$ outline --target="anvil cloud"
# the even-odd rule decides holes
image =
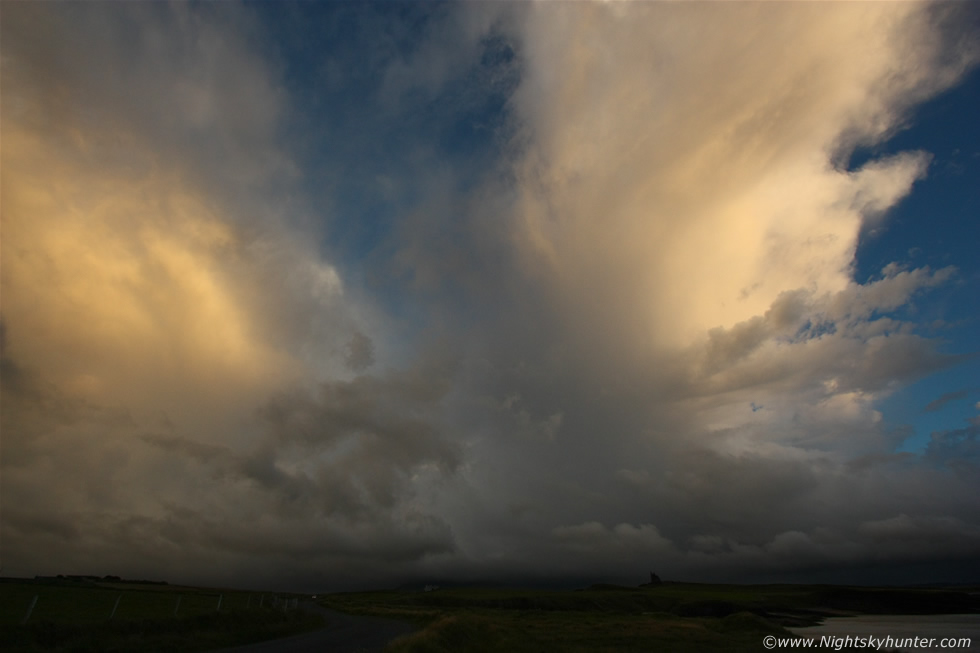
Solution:
[[[980,55],[975,10],[964,3],[806,3],[116,4],[5,4],[2,27],[2,565],[7,574],[106,573],[204,583],[319,589],[384,586],[433,579],[523,582],[640,581],[650,567],[667,577],[697,580],[839,579],[854,582],[949,580],[980,573],[980,482],[975,405],[931,434],[927,445],[910,446],[916,429],[887,414],[887,399],[943,371],[974,366],[978,342],[943,330],[963,317],[920,308],[932,293],[979,284],[972,260],[894,258],[868,278],[857,278],[862,254],[905,199],[936,173],[936,151],[884,147],[915,122],[915,108],[965,83]],[[939,416],[978,397],[974,385],[915,396],[924,411]]]

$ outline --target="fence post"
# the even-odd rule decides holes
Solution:
[[[38,600],[38,595],[35,595],[33,598],[27,611],[21,622],[21,625],[25,625],[31,615],[34,608]]]
[[[174,611],[174,613],[173,613],[175,617],[177,616],[182,597],[182,595],[178,595]]]
[[[122,595],[120,594],[117,598],[114,605],[113,609],[110,615],[109,620],[111,620],[116,612],[117,609]]]
[[[250,593],[247,597],[247,600],[246,609],[249,609],[250,605],[251,595]]]
[[[219,594],[219,597],[217,605],[217,611],[221,612],[220,611],[221,605],[223,598],[223,594]]]
[[[264,594],[262,594],[261,597],[260,602],[260,606],[258,607],[262,608],[263,607],[264,599]]]

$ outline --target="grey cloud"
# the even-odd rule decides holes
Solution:
[[[886,388],[891,384],[896,386],[933,371],[961,362],[964,357],[945,354],[937,351],[935,343],[916,336],[906,335],[893,335],[888,337],[877,337],[869,341],[867,355],[856,372],[853,383],[855,387],[872,391]]]
[[[933,555],[938,543],[941,543],[944,555],[960,557],[974,554],[980,542],[980,526],[947,516],[928,516],[910,517],[904,513],[890,518],[862,523],[857,532],[867,537],[874,543],[880,556],[910,558]]]
[[[368,367],[374,362],[374,345],[370,338],[358,331],[351,338],[346,347],[345,354],[345,363],[350,370],[356,372],[361,372]]]
[[[827,308],[828,314],[835,319],[855,321],[867,320],[874,312],[882,313],[891,311],[907,304],[915,293],[947,282],[957,273],[954,267],[948,267],[933,271],[928,266],[911,270],[902,270],[897,265],[891,264],[882,271],[882,278],[865,284],[853,284],[834,298]]]
[[[149,138],[155,151],[188,163],[187,152],[196,154],[194,174],[213,181],[215,190],[250,184],[264,185],[275,174],[291,175],[289,163],[274,144],[276,124],[285,111],[285,97],[272,81],[272,69],[258,53],[264,44],[256,40],[254,16],[232,4],[196,11],[184,5],[131,5],[107,11],[96,5],[55,5],[22,6],[6,13],[4,50],[9,58],[4,70],[9,84],[16,84],[18,99],[29,103],[33,125],[59,133],[76,125],[93,136],[115,138],[117,145],[92,154],[108,157],[99,164],[126,165],[133,139]]]
[[[936,412],[943,408],[947,403],[967,398],[970,394],[968,390],[953,391],[955,392],[946,393],[934,400],[930,402],[923,408],[923,412]]]
[[[727,331],[721,328],[712,329],[708,334],[709,342],[707,348],[706,356],[713,366],[721,368],[728,367],[749,355],[765,342],[772,333],[767,331],[765,318],[758,316],[746,322],[740,323]]]
[[[148,434],[141,437],[144,441],[163,450],[203,462],[208,463],[224,459],[230,459],[234,457],[230,449],[226,447],[196,442],[182,437],[153,434]]]
[[[4,512],[5,549],[16,569],[30,570],[43,563],[37,557],[69,535],[76,553],[60,561],[73,569],[113,558],[116,570],[152,568],[175,579],[209,578],[226,580],[235,569],[262,577],[265,569],[307,569],[311,577],[356,584],[359,578],[375,578],[382,567],[397,575],[398,567],[456,551],[452,525],[418,503],[417,476],[437,485],[452,477],[459,463],[459,450],[445,438],[436,408],[446,393],[445,367],[437,365],[322,387],[319,395],[298,392],[272,400],[256,415],[259,438],[252,447],[203,442],[180,434],[136,434],[141,424],[93,422],[99,414],[77,415],[69,434],[47,429],[36,444],[37,456],[16,466],[8,459],[9,439],[4,439],[4,496],[15,508]],[[58,484],[37,485],[32,481],[45,460],[53,460],[60,470]],[[98,447],[83,438],[93,429],[102,429]],[[55,454],[61,446],[73,449],[71,461]],[[18,425],[4,410],[4,432]],[[267,575],[270,582],[282,582],[285,570]],[[231,556],[215,568],[215,555]],[[181,566],[174,566],[167,558],[180,558]]]
[[[7,507],[4,523],[6,529],[10,529],[19,535],[23,534],[29,537],[46,536],[55,536],[67,542],[78,536],[78,530],[74,523],[77,518],[73,515],[45,513],[40,515],[30,510],[25,510],[15,505]]]
[[[123,407],[102,404],[64,391],[35,370],[25,368],[17,364],[13,357],[17,345],[8,343],[0,367],[0,400],[3,404],[2,418],[3,442],[3,463],[9,473],[28,473],[32,466],[38,464],[57,444],[57,432],[80,428],[101,428],[113,433],[136,424],[131,414]]]
[[[643,484],[641,491],[648,495],[647,502],[663,506],[656,509],[664,523],[678,530],[673,534],[675,538],[694,532],[713,532],[732,539],[743,540],[764,536],[768,523],[791,522],[821,482],[820,463],[777,459],[758,455],[726,456],[701,448],[673,455],[667,470]],[[777,506],[770,500],[773,496],[781,497]]]
[[[975,476],[980,466],[980,416],[968,419],[968,426],[963,428],[944,431],[933,432],[924,454],[925,459],[952,469],[966,478]]]
[[[233,554],[266,556],[270,559],[290,559],[307,563],[312,574],[322,563],[325,570],[335,568],[337,562],[356,565],[384,560],[391,562],[411,562],[431,555],[452,552],[452,535],[447,525],[434,517],[407,512],[398,520],[352,523],[324,523],[294,521],[280,525],[275,531],[257,532],[245,524],[186,509],[168,514],[165,518],[147,525],[155,532],[164,533],[174,542],[215,548]]]
[[[649,524],[634,525],[626,523],[621,523],[609,528],[597,521],[577,525],[556,527],[552,532],[559,545],[575,550],[593,554],[614,551],[622,555],[636,556],[641,555],[654,559],[670,552],[673,548],[673,544],[661,536],[656,527]]]
[[[933,273],[924,268],[910,271],[887,271],[883,279],[863,285],[851,284],[839,293],[818,298],[802,290],[782,294],[764,314],[726,329],[718,327],[708,332],[706,342],[691,353],[700,359],[699,378],[692,387],[701,392],[719,393],[754,388],[797,387],[832,381],[835,391],[857,390],[863,392],[883,392],[908,380],[962,362],[964,356],[941,353],[934,340],[917,335],[911,331],[911,322],[889,317],[888,313],[907,304],[915,294],[947,281],[953,271],[946,269]]]
[[[254,482],[258,487],[276,494],[284,507],[310,515],[336,515],[359,522],[403,505],[411,493],[411,475],[421,468],[434,470],[437,474],[451,476],[460,463],[460,451],[442,431],[438,407],[447,389],[446,380],[427,367],[384,377],[358,377],[349,382],[324,383],[313,394],[299,391],[277,397],[262,407],[257,415],[267,430],[266,438],[249,451],[234,451],[228,447],[204,444],[173,436],[146,435],[143,440],[176,456],[192,458],[210,467],[215,473]]]

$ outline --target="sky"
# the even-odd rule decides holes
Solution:
[[[980,583],[980,124],[980,8],[967,2],[392,2],[4,3],[0,15],[0,466],[0,571],[6,576],[97,574],[235,587],[321,591],[454,582],[568,586],[594,582],[643,583],[651,570],[666,579],[703,582]]]

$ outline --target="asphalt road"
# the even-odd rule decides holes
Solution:
[[[301,604],[301,608],[323,615],[327,621],[327,626],[320,630],[276,640],[265,641],[239,647],[223,649],[216,653],[370,653],[380,652],[388,642],[398,636],[414,632],[417,627],[404,622],[374,617],[353,616],[327,609],[313,603],[307,602]]]

